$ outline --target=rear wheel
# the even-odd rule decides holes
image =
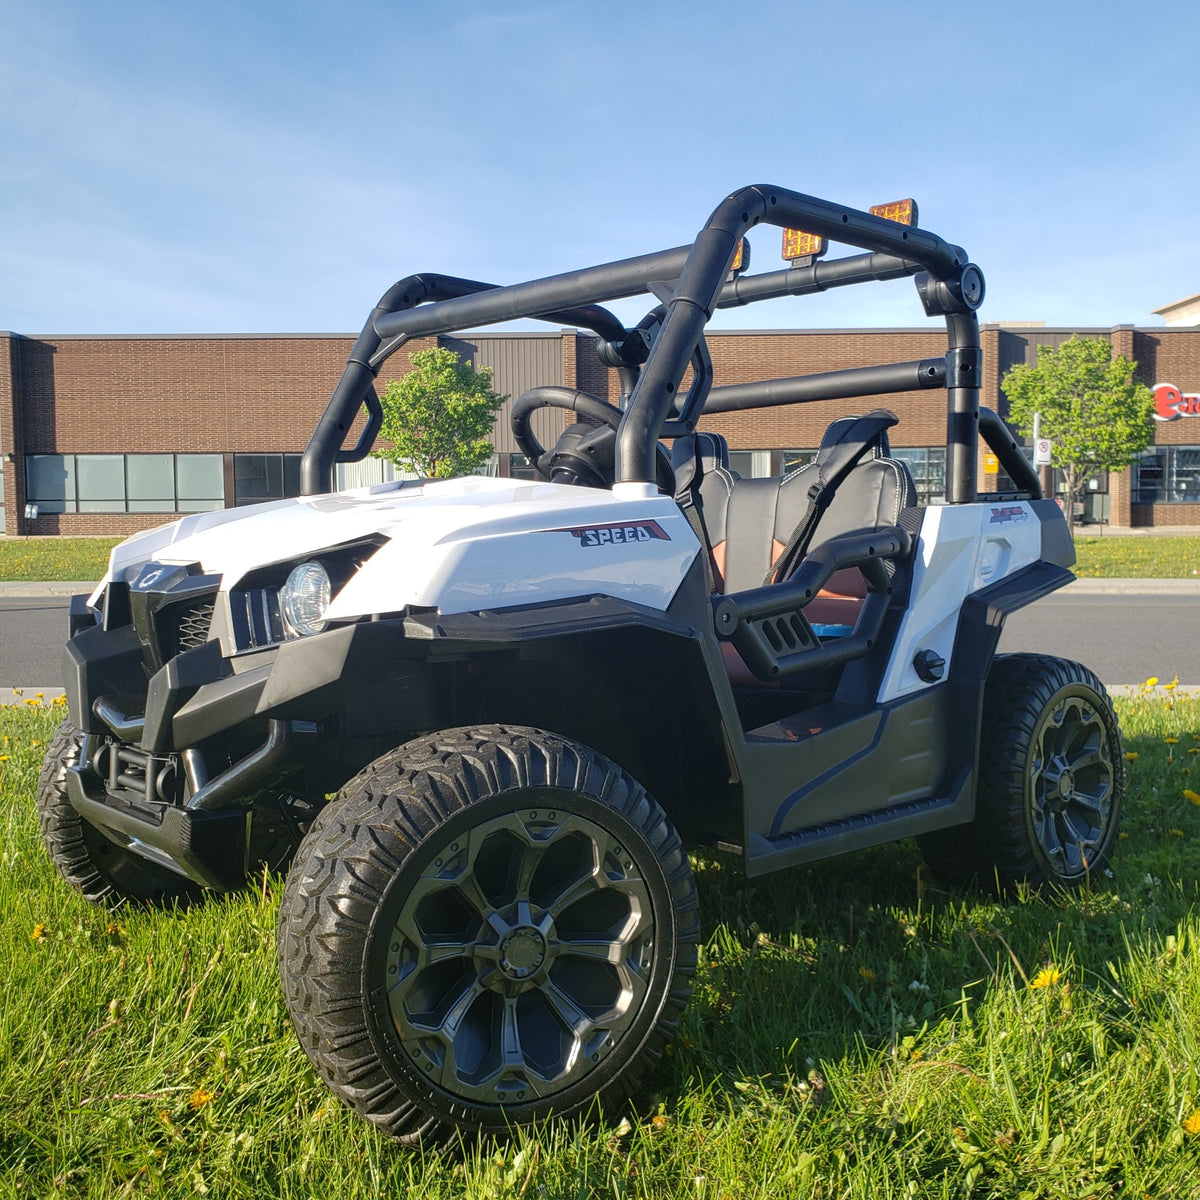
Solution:
[[[975,819],[969,824],[923,836],[919,841],[928,863],[942,876],[960,880],[972,877],[1008,888],[1024,883],[1035,887],[1047,884],[1070,888],[1082,885],[1107,865],[1117,834],[1124,788],[1124,760],[1117,720],[1102,684],[1092,672],[1076,662],[1042,655],[1016,654],[996,658],[986,689]]]
[[[143,858],[111,840],[77,813],[66,795],[66,771],[80,761],[84,735],[67,720],[60,725],[48,747],[40,773],[36,803],[40,829],[46,848],[59,874],[89,901],[112,903],[134,901],[152,904],[190,903],[202,896],[202,889],[190,881]]]
[[[494,1131],[580,1111],[597,1100],[610,1105],[631,1096],[660,1055],[688,997],[698,941],[697,900],[690,867],[674,828],[644,789],[616,765],[581,744],[539,730],[493,726],[449,731],[408,743],[369,766],[321,813],[297,855],[286,885],[280,919],[279,956],[286,1002],[301,1043],[328,1085],[363,1116],[398,1139],[413,1142],[454,1129]]]

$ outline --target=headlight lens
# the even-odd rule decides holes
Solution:
[[[294,568],[290,573],[280,592],[280,611],[289,632],[299,636],[307,636],[322,632],[326,623],[322,616],[331,599],[331,583],[328,573],[319,562],[306,562]]]

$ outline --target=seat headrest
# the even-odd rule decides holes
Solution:
[[[819,450],[824,450],[836,443],[844,434],[849,426],[861,417],[857,415],[852,415],[839,418],[833,421],[827,428],[821,439]],[[873,443],[871,453],[872,458],[890,457],[890,443],[885,430],[880,430]]]
[[[727,441],[723,435],[709,432],[697,432],[696,436],[696,449],[702,471],[708,471],[718,467],[728,470],[729,466],[729,450]]]

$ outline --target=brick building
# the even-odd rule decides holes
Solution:
[[[187,512],[220,508],[298,493],[299,459],[354,341],[350,335],[110,336],[31,337],[0,332],[0,469],[3,479],[0,531],[10,534],[127,534]],[[1084,519],[1122,526],[1200,525],[1200,326],[1096,329],[984,325],[982,403],[1005,413],[999,381],[1012,363],[1035,360],[1037,344],[1058,344],[1073,334],[1105,338],[1138,364],[1138,377],[1148,385],[1172,384],[1152,449],[1131,470],[1090,480]],[[812,452],[829,420],[882,404],[898,412],[892,445],[908,461],[923,497],[936,501],[944,482],[945,409],[942,391],[928,391],[724,414],[707,419],[703,426],[726,434],[741,474],[777,473]],[[710,332],[708,338],[717,385],[944,355],[945,331],[934,323],[923,329]],[[546,333],[484,333],[440,340],[480,366],[492,366],[496,389],[513,397],[537,384],[562,383],[617,401],[616,376],[598,364],[593,336],[562,329]],[[528,469],[508,431],[507,410],[497,420],[495,470],[507,476]],[[383,464],[373,462],[339,469],[339,485],[350,486],[382,476]],[[413,340],[386,363],[382,379],[404,371],[411,353],[433,342]],[[542,443],[551,444],[563,414],[546,409],[534,423]],[[37,506],[37,518],[26,518],[26,504]],[[981,474],[981,488],[996,485]]]

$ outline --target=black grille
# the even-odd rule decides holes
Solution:
[[[152,674],[179,653],[196,648],[207,643],[221,576],[195,574],[194,568],[148,564],[130,589],[129,602],[132,623],[142,644],[148,671]]]
[[[284,640],[284,629],[279,604],[279,596],[277,587],[259,587],[231,593],[230,608],[237,646],[241,649],[254,649],[276,644]]]

